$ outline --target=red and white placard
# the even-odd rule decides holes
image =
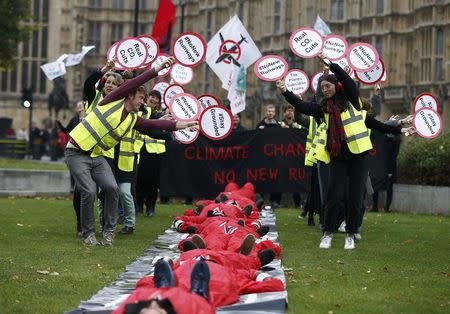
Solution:
[[[256,76],[262,80],[267,81],[275,81],[282,78],[287,73],[288,69],[288,65],[286,61],[283,57],[276,55],[266,55],[257,60],[254,65],[254,72]]]
[[[350,66],[356,71],[366,72],[372,70],[378,63],[379,59],[379,55],[376,49],[370,44],[361,42],[357,42],[350,46],[347,52],[347,58]]]
[[[154,38],[149,35],[141,35],[137,37],[143,41],[147,48],[147,53],[148,53],[146,61],[145,60],[144,65],[150,65],[157,57],[159,53],[159,46],[157,42]]]
[[[194,67],[202,63],[206,56],[207,45],[205,41],[202,36],[196,33],[192,32],[187,32],[181,34],[174,40],[172,50],[174,54],[175,59],[182,65],[190,67]]]
[[[234,126],[234,121],[231,112],[225,108],[220,106],[210,106],[203,111],[200,117],[200,129],[203,134],[208,138],[214,140],[220,140],[226,138],[231,132]]]
[[[414,103],[414,112],[416,112],[421,109],[424,108],[430,108],[437,112],[438,112],[439,108],[439,104],[435,96],[429,93],[422,93],[415,98]]]
[[[116,42],[112,45],[110,47],[107,51],[106,55],[108,61],[112,60],[114,58],[115,60],[116,51],[117,47],[120,42],[121,41],[117,42]],[[114,68],[118,70],[125,70],[125,68],[121,66],[116,62]]]
[[[311,79],[311,88],[315,94],[317,91],[319,79],[323,74],[323,72],[318,72],[314,74]]]
[[[164,53],[160,53],[155,60],[151,65],[152,68],[156,68],[156,67],[161,65],[166,61],[169,56],[169,55]],[[164,68],[158,72],[158,76],[160,76],[164,77],[169,74],[170,68]]]
[[[164,95],[166,89],[168,88],[169,84],[166,82],[159,82],[154,85],[153,90],[156,90],[160,92],[162,96],[163,95]]]
[[[431,139],[437,137],[441,133],[443,128],[441,116],[437,112],[430,108],[423,108],[415,112],[413,120],[413,125],[417,131],[418,135],[422,137]]]
[[[376,67],[369,71],[365,72],[355,71],[354,73],[357,79],[361,82],[366,85],[372,85],[376,83],[381,80],[385,72],[384,63],[381,58],[379,61]]]
[[[171,100],[175,95],[185,93],[185,91],[183,87],[181,85],[177,84],[170,84],[165,90],[163,96],[163,100],[167,107],[170,103]]]
[[[220,106],[221,104],[220,100],[215,96],[210,94],[203,94],[198,97],[199,103],[202,109],[203,110],[211,106]]]
[[[291,51],[295,54],[301,57],[306,58],[312,58],[319,54],[322,49],[323,45],[323,39],[320,33],[313,29],[308,27],[304,27],[297,30],[292,33],[289,40]]]
[[[348,47],[348,43],[346,39],[342,36],[333,34],[329,34],[329,35],[325,37],[323,48],[323,53],[327,56],[330,61],[333,61],[338,60],[345,56]]]
[[[199,103],[196,97],[190,94],[186,93],[181,93],[183,94],[178,94],[172,97],[168,107],[174,118],[180,121],[193,121],[197,119],[200,114],[201,110]]]
[[[194,72],[192,68],[184,66],[178,63],[172,65],[170,72],[171,79],[176,83],[182,85],[186,85],[192,82],[192,81],[194,77]]]
[[[299,95],[303,95],[308,90],[310,83],[309,78],[305,72],[301,70],[297,69],[291,69],[286,75],[284,79],[285,85],[287,89],[295,94]]]
[[[355,78],[355,74],[353,69],[349,64],[348,59],[345,57],[344,57],[340,59],[335,61],[336,65],[337,64],[349,74],[349,76],[353,79]]]
[[[126,69],[133,69],[138,68],[144,64],[147,59],[148,54],[146,45],[143,41],[138,38],[134,37],[129,37],[131,38],[126,38],[119,42],[116,49],[116,60],[119,65]]]
[[[380,78],[380,82],[386,82],[387,80],[387,71],[385,67],[384,73],[381,79]]]
[[[190,144],[194,142],[198,137],[200,133],[200,131],[199,130],[193,131],[188,130],[190,129],[182,129],[180,130],[174,131],[173,134],[176,140],[181,143],[184,144]]]

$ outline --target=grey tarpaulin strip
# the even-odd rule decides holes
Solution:
[[[152,261],[158,256],[162,257],[167,256],[176,260],[180,254],[177,246],[180,241],[188,235],[181,234],[172,229],[167,229],[164,234],[160,235],[147,250],[133,262],[126,266],[125,271],[119,275],[117,279],[111,284],[100,290],[87,301],[81,301],[78,308],[64,313],[69,314],[109,314],[115,308],[121,304],[132,292],[138,279],[153,272]],[[285,313],[285,309],[287,304],[287,291],[281,292],[270,292],[241,295],[238,302],[232,305],[217,308],[217,312],[223,314],[240,314],[238,313],[254,314]],[[263,225],[268,225],[271,231],[262,239],[269,239],[278,244],[278,234],[276,228],[275,214],[270,210],[262,210],[260,219]],[[266,272],[273,277],[278,278],[286,285],[285,277],[281,265],[281,260],[277,259],[264,267],[267,269],[274,269]]]

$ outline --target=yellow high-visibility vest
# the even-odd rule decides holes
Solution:
[[[352,154],[359,154],[372,149],[372,144],[370,138],[370,133],[365,124],[367,113],[365,110],[357,111],[352,104],[349,104],[349,108],[341,113],[341,117],[346,137],[347,146]],[[319,132],[316,143],[314,157],[318,160],[328,163],[330,162],[330,156],[326,148],[329,118],[329,113],[324,113],[326,129]]]
[[[91,103],[87,103],[87,100],[85,103],[85,113],[86,115],[92,111],[98,104],[99,103],[103,100],[103,94],[102,92],[97,90],[96,93],[95,97],[92,101]]]
[[[305,166],[312,166],[314,162],[315,164],[315,159],[311,150],[312,143],[314,138],[315,138],[317,129],[317,124],[314,118],[313,117],[309,117],[310,121],[308,131],[305,150],[305,160],[304,162]]]
[[[70,135],[81,149],[85,151],[93,151],[93,157],[103,155],[101,151],[108,151],[120,142],[120,141],[135,124],[137,115],[133,112],[129,112],[125,119],[121,121],[122,113],[124,109],[124,100],[122,99],[102,106],[97,106],[87,115],[85,119],[78,124],[70,133]]]

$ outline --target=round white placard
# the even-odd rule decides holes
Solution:
[[[286,75],[284,79],[285,85],[287,89],[295,94],[299,95],[303,95],[308,90],[310,83],[309,78],[305,72],[298,69],[291,69]]]
[[[297,30],[292,33],[289,40],[291,50],[295,54],[301,57],[306,58],[312,58],[319,54],[322,49],[323,45],[323,39],[320,33],[313,29],[308,27],[304,27]]]
[[[107,61],[109,61],[113,59],[114,58],[115,60],[116,51],[117,47],[120,42],[121,41],[117,42],[116,42],[112,45],[110,47],[107,51],[106,55],[107,57]],[[114,68],[118,70],[125,70],[125,68],[120,65],[116,61],[115,64]]]
[[[138,38],[133,37],[124,39],[117,45],[116,52],[116,60],[118,64],[127,69],[134,69],[139,67],[144,64],[147,58],[148,53],[147,48],[144,42]]]
[[[343,36],[332,34],[327,35],[324,40],[323,51],[330,61],[333,61],[341,59],[345,54],[348,47],[348,44],[346,40]]]
[[[352,68],[356,71],[366,72],[371,70],[377,65],[379,60],[379,56],[377,51],[371,44],[361,42],[357,42],[349,47],[347,51],[347,56],[349,64]]]
[[[215,96],[210,94],[205,94],[201,95],[197,98],[202,109],[202,111],[208,107],[213,106],[220,106],[221,104],[220,100]]]
[[[163,96],[163,100],[167,107],[170,103],[171,100],[175,95],[184,93],[185,92],[183,87],[181,85],[175,84],[170,84],[165,90]]]
[[[318,72],[314,74],[311,79],[311,88],[315,94],[317,91],[319,78],[323,75],[323,72]]]
[[[357,79],[364,84],[368,85],[372,85],[376,83],[381,80],[385,72],[384,63],[381,58],[379,61],[376,67],[375,66],[372,70],[365,72],[355,71],[354,73]]]
[[[355,78],[355,74],[353,68],[350,66],[348,61],[346,57],[344,57],[338,60],[334,61],[334,63],[336,63],[349,74],[349,76],[353,79]]]
[[[197,99],[193,95],[186,93],[181,93],[183,94],[178,94],[172,97],[168,107],[174,118],[180,121],[193,121],[197,119],[200,114],[201,109]]]
[[[182,85],[186,85],[192,82],[192,81],[194,77],[194,72],[192,68],[184,66],[178,63],[172,65],[170,72],[171,79],[176,83]]]
[[[164,53],[160,53],[155,60],[151,65],[152,68],[154,68],[161,65],[166,61],[169,56],[169,55]],[[164,77],[169,74],[170,68],[164,68],[158,72],[158,76],[160,76]]]
[[[254,67],[254,72],[256,76],[262,80],[267,81],[275,81],[282,78],[287,73],[288,69],[288,65],[286,61],[283,57],[276,55],[268,55],[262,57],[255,62]]]
[[[157,57],[159,53],[159,46],[157,42],[154,38],[149,35],[143,35],[136,37],[143,41],[147,48],[147,53],[148,53],[146,61],[145,60],[144,65],[150,65]]]
[[[423,108],[430,108],[437,112],[438,112],[439,108],[439,104],[435,96],[429,93],[422,93],[415,98],[414,103],[414,112],[415,112]]]
[[[233,128],[234,124],[233,118],[231,112],[225,108],[220,106],[210,106],[203,111],[200,117],[200,129],[203,134],[208,138],[214,140],[220,140],[226,138],[231,132]]]
[[[188,130],[190,129],[181,129],[183,130],[178,130],[173,132],[173,134],[176,140],[181,143],[184,144],[190,144],[194,142],[198,137],[200,132],[199,130],[193,131]]]
[[[417,131],[418,135],[422,137],[431,139],[437,137],[442,131],[443,126],[442,124],[442,120],[439,114],[435,111],[429,108],[423,108],[415,112],[413,120],[413,125]]]
[[[196,33],[192,32],[187,32],[181,34],[174,40],[172,50],[174,54],[175,59],[182,65],[190,67],[194,67],[202,63],[206,56],[207,45],[205,41],[202,36]]]
[[[159,82],[154,85],[153,90],[156,90],[160,92],[162,96],[163,95],[164,95],[165,90],[168,88],[169,84],[166,82]]]

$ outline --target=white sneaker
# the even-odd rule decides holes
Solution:
[[[350,250],[355,248],[354,234],[347,234],[347,236],[345,238],[345,242],[344,249],[346,250]]]
[[[345,219],[341,224],[338,229],[339,232],[344,233],[346,232],[346,224]]]
[[[332,234],[324,234],[321,240],[319,247],[323,249],[329,249],[331,247],[331,243],[333,236]]]
[[[362,237],[360,233],[355,233],[354,236],[355,241],[357,242],[363,239],[362,238]]]

